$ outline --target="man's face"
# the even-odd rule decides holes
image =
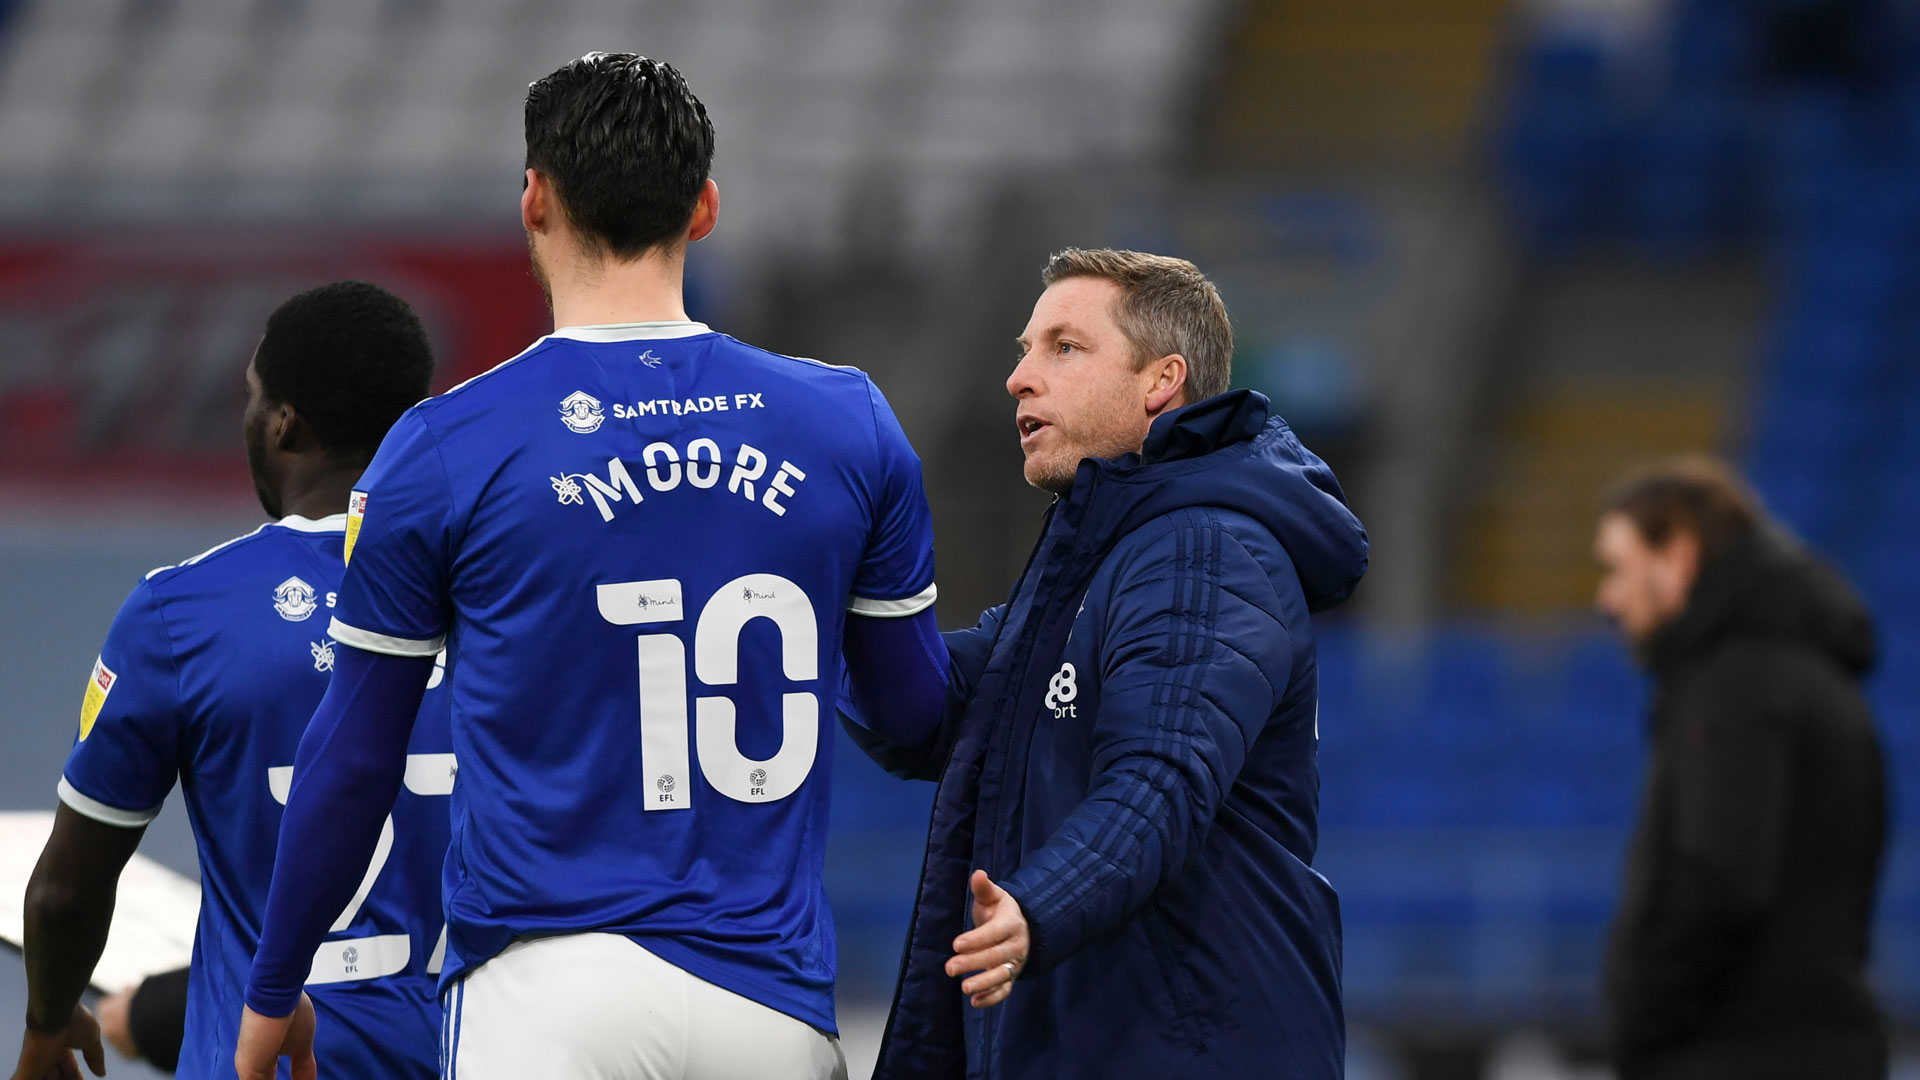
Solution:
[[[1697,568],[1697,543],[1686,533],[1675,532],[1663,547],[1650,546],[1630,516],[1609,512],[1599,521],[1594,550],[1603,574],[1594,599],[1599,611],[1613,620],[1633,645],[1642,647],[1659,628],[1683,612]]]
[[[1080,461],[1088,457],[1113,458],[1141,448],[1151,423],[1148,398],[1156,372],[1135,370],[1135,349],[1118,327],[1112,312],[1123,294],[1119,285],[1101,278],[1077,277],[1057,281],[1043,292],[1019,341],[1021,359],[1005,385],[1018,402],[1016,420],[1025,457],[1024,476],[1031,485],[1061,495],[1071,488]]]
[[[254,365],[251,360],[245,372],[247,402],[243,417],[243,435],[248,466],[261,505],[271,519],[278,520],[282,515],[275,483],[270,473],[268,428],[274,408],[268,401]]]

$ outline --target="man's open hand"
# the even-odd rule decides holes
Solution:
[[[317,1068],[313,1052],[315,1013],[310,999],[303,991],[294,1012],[286,1017],[268,1018],[244,1006],[234,1060],[238,1080],[274,1080],[279,1057],[285,1056],[290,1059],[292,1080],[317,1080]]]
[[[975,972],[960,985],[974,1008],[986,1008],[999,1004],[1010,995],[1017,973],[1025,966],[1031,944],[1027,922],[1016,900],[979,869],[971,875],[973,929],[957,937],[953,944],[955,955],[946,963],[946,973],[953,977]]]
[[[77,1049],[82,1053],[90,1070],[97,1076],[105,1076],[106,1065],[99,1027],[94,1017],[83,1005],[75,1004],[66,1026],[53,1031],[38,1031],[27,1028],[13,1080],[79,1080],[83,1076],[72,1054]]]

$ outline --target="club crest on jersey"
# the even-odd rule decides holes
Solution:
[[[301,622],[309,618],[317,608],[314,587],[296,576],[287,579],[274,589],[274,608],[283,619],[293,622]]]
[[[576,391],[560,402],[560,415],[563,423],[573,432],[582,434],[596,432],[605,420],[602,404],[598,399],[582,391]]]

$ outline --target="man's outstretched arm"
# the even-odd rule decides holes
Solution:
[[[432,656],[395,656],[364,651],[342,643],[338,648],[332,682],[300,742],[283,822],[260,945],[251,971],[236,1066],[242,1078],[270,1078],[283,1051],[295,1056],[295,1076],[301,1073],[300,1047],[282,1048],[317,947],[359,883],[404,778],[407,746],[433,665]],[[305,1053],[310,1056],[311,1027],[307,1026]]]
[[[1263,568],[1224,528],[1201,517],[1182,514],[1157,541],[1147,536],[1118,575],[1106,620],[1099,713],[1093,718],[1094,774],[1087,794],[1048,839],[999,884],[978,873],[974,888],[975,928],[956,939],[949,975],[977,972],[962,985],[978,1007],[998,1004],[1017,972],[1045,970],[1119,928],[1180,870],[1200,844],[1282,693],[1291,662],[1291,642]]]
[[[114,908],[118,879],[144,833],[146,826],[117,826],[90,819],[63,803],[56,811],[53,831],[30,879],[24,904],[24,951],[28,990],[25,1034],[15,1080],[36,1080],[63,1061],[71,1065],[71,1050],[79,1049],[96,1075],[105,1073],[98,1025],[79,1003],[106,942]]]
[[[849,735],[884,768],[907,779],[922,775],[931,761],[937,775],[943,717],[948,705],[949,656],[931,607],[903,618],[875,618],[850,613],[845,624],[843,651],[847,668],[845,715]]]

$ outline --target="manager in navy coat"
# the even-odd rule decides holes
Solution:
[[[1312,867],[1317,838],[1317,671],[1310,614],[1346,600],[1366,569],[1367,538],[1331,472],[1253,392],[1227,392],[1232,334],[1219,292],[1190,262],[1132,252],[1068,250],[1052,257],[1011,378],[1027,481],[1057,495],[1034,553],[1007,604],[987,611],[976,628],[945,636],[952,659],[949,710],[922,745],[887,743],[849,711],[851,735],[896,775],[939,780],[925,864],[898,991],[876,1071],[877,1078],[1260,1077],[1318,1080],[1343,1074],[1340,925],[1336,891]]]

